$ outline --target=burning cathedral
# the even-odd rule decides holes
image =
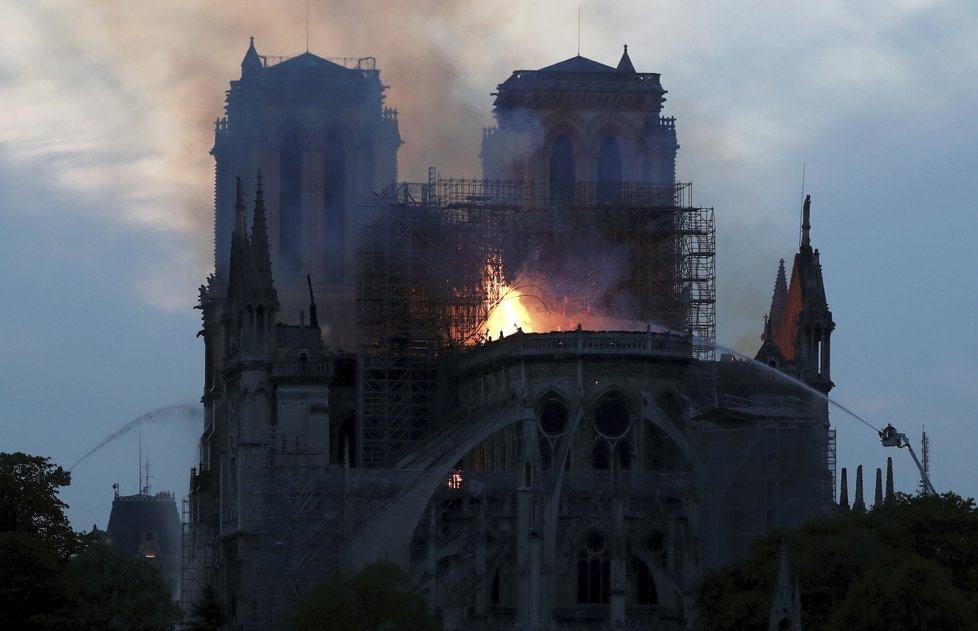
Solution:
[[[666,94],[656,73],[636,72],[626,50],[615,67],[578,56],[538,70],[516,70],[494,93],[495,127],[482,131],[482,179],[447,179],[432,169],[426,182],[397,183],[398,115],[384,103],[384,88],[372,57],[339,63],[308,53],[282,60],[261,56],[251,42],[215,130],[215,270],[200,290],[205,355],[204,418],[199,465],[191,472],[183,565],[182,597],[190,603],[211,585],[235,630],[284,627],[297,600],[320,580],[383,558],[398,563],[447,629],[686,628],[692,592],[703,571],[740,557],[749,543],[773,528],[793,526],[831,507],[834,491],[834,437],[824,400],[774,375],[772,365],[823,393],[830,391],[830,338],[834,325],[826,301],[817,249],[812,250],[807,200],[801,243],[788,276],[782,261],[756,361],[715,353],[714,210],[693,205],[690,185],[676,182],[676,120],[662,113]]]

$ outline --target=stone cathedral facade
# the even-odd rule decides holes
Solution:
[[[447,629],[549,630],[688,627],[692,592],[704,570],[738,558],[756,537],[829,510],[834,494],[834,441],[825,401],[776,376],[772,366],[826,393],[831,387],[829,353],[833,322],[825,298],[818,252],[811,247],[808,202],[802,240],[789,280],[781,269],[756,362],[714,353],[712,209],[693,208],[686,185],[676,183],[676,119],[665,115],[660,75],[636,72],[626,50],[615,67],[578,56],[538,70],[516,71],[497,88],[494,110],[497,126],[482,132],[483,179],[397,183],[398,122],[371,57],[341,64],[307,53],[277,63],[261,55],[251,42],[215,133],[215,271],[200,289],[205,365],[200,463],[191,473],[181,592],[187,604],[212,586],[232,629],[283,629],[301,595],[332,574],[385,558],[400,565]],[[512,332],[489,329],[493,309],[513,303],[514,287],[546,306],[547,323],[526,316]]]

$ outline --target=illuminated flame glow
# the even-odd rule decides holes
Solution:
[[[488,316],[483,327],[484,339],[497,339],[517,333],[550,332],[573,330],[580,326],[584,330],[644,331],[650,326],[653,331],[665,331],[662,327],[635,320],[597,312],[591,308],[586,300],[567,296],[553,297],[544,279],[530,279],[526,276],[517,279],[512,285],[499,280],[488,282],[487,294],[491,297],[488,304]]]
[[[464,480],[462,476],[461,471],[456,469],[449,477],[447,481],[447,487],[451,489],[455,489],[457,490],[463,487]]]
[[[502,284],[499,294],[500,298],[491,310],[487,319],[485,327],[489,336],[499,335],[504,336],[512,335],[520,330],[527,332],[534,332],[533,324],[534,318],[524,301],[527,297],[517,288]]]

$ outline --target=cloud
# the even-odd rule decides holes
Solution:
[[[17,3],[6,10],[0,53],[19,62],[3,66],[0,93],[6,111],[0,121],[0,148],[17,164],[132,229],[168,236],[170,245],[146,254],[167,264],[147,265],[164,270],[140,288],[138,295],[159,306],[183,304],[175,297],[191,293],[210,263],[212,212],[212,121],[222,113],[223,92],[236,74],[250,34],[263,54],[297,55],[305,46],[305,2],[237,1],[218,4],[176,0],[166,3]],[[954,113],[946,95],[972,95],[978,55],[971,42],[978,18],[960,3],[905,0],[885,7],[840,1],[795,6],[772,0],[751,6],[695,0],[685,3],[582,4],[581,38],[583,54],[613,65],[623,43],[630,42],[633,61],[640,70],[661,72],[669,94],[666,113],[679,116],[681,176],[699,181],[697,199],[747,227],[770,226],[791,234],[801,167],[815,144],[867,110],[886,116],[925,119]],[[473,2],[359,3],[321,0],[310,3],[310,49],[325,56],[375,56],[389,90],[387,104],[398,109],[405,143],[400,152],[401,177],[423,178],[429,164],[452,176],[478,176],[481,127],[492,123],[490,92],[514,69],[547,65],[577,52],[577,10],[564,2]],[[754,283],[742,296],[765,295],[777,254],[772,245],[763,257],[753,252],[743,262],[739,281]],[[733,253],[753,234],[722,219],[732,235],[725,246]],[[753,331],[758,309],[746,306]],[[741,306],[731,304],[731,316],[740,317]]]

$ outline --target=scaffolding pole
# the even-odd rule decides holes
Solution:
[[[357,322],[360,372],[361,456],[365,466],[379,466],[392,461],[399,450],[421,435],[443,409],[436,396],[445,358],[496,333],[485,328],[492,309],[507,297],[506,290],[523,279],[522,293],[543,305],[547,312],[574,318],[585,313],[622,326],[654,326],[692,337],[694,358],[712,360],[715,334],[715,229],[712,210],[692,207],[690,184],[671,186],[578,182],[571,194],[554,198],[549,191],[527,182],[439,179],[433,171],[427,183],[401,183],[387,198],[377,198],[360,210],[367,220],[360,233],[357,265],[358,289]]]

